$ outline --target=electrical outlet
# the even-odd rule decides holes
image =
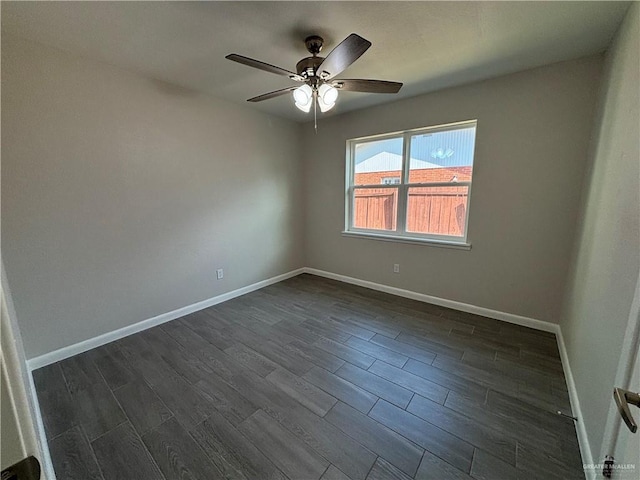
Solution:
[[[223,279],[224,277],[224,270],[221,268],[216,270],[217,278],[219,280]]]
[[[400,265],[398,264],[394,264],[393,267],[393,272],[396,273],[400,273]]]

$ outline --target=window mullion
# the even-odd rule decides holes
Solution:
[[[397,232],[401,234],[406,234],[406,220],[408,195],[407,184],[409,179],[410,157],[410,134],[405,133],[403,136],[403,144],[402,167],[401,184],[399,185],[398,198]]]

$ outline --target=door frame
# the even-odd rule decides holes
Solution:
[[[639,273],[629,315],[624,337],[614,385],[621,388],[634,390],[632,389],[636,388],[630,385],[635,362],[638,360],[640,343],[640,271]],[[614,454],[617,444],[618,436],[623,425],[622,419],[619,413],[611,391],[610,405],[605,426],[604,437],[600,454],[599,461],[603,461],[606,455],[614,456],[614,461],[617,461]],[[634,415],[637,421],[640,419],[638,413],[640,410],[634,409]],[[601,479],[601,472],[596,472]]]
[[[32,455],[38,459],[41,465],[41,479],[46,480],[55,480],[55,474],[50,456],[32,376],[31,371],[27,365],[19,328],[16,321],[16,316],[3,263],[0,261],[0,274],[1,278],[0,289],[0,329],[2,330],[1,349],[3,368],[8,384],[9,395],[13,406],[21,442],[21,446],[25,456]]]

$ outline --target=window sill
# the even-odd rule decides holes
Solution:
[[[471,250],[471,243],[458,242],[446,240],[441,240],[421,238],[402,236],[381,234],[366,232],[342,231],[342,236],[346,237],[361,238],[365,238],[375,240],[413,244],[434,246],[436,247],[457,249],[464,250]]]

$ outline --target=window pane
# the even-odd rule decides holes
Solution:
[[[453,130],[415,135],[411,139],[409,183],[423,183],[467,181],[471,180],[473,160],[475,135],[475,126]]]
[[[354,190],[353,221],[353,227],[357,228],[381,230],[396,231],[397,214],[398,188],[359,188]]]
[[[463,237],[465,233],[465,226],[468,203],[469,186],[445,186],[443,187],[410,187],[408,191],[407,214],[407,232]]]
[[[394,138],[376,141],[355,144],[354,185],[366,185],[389,184],[400,183],[402,169],[403,137]]]

